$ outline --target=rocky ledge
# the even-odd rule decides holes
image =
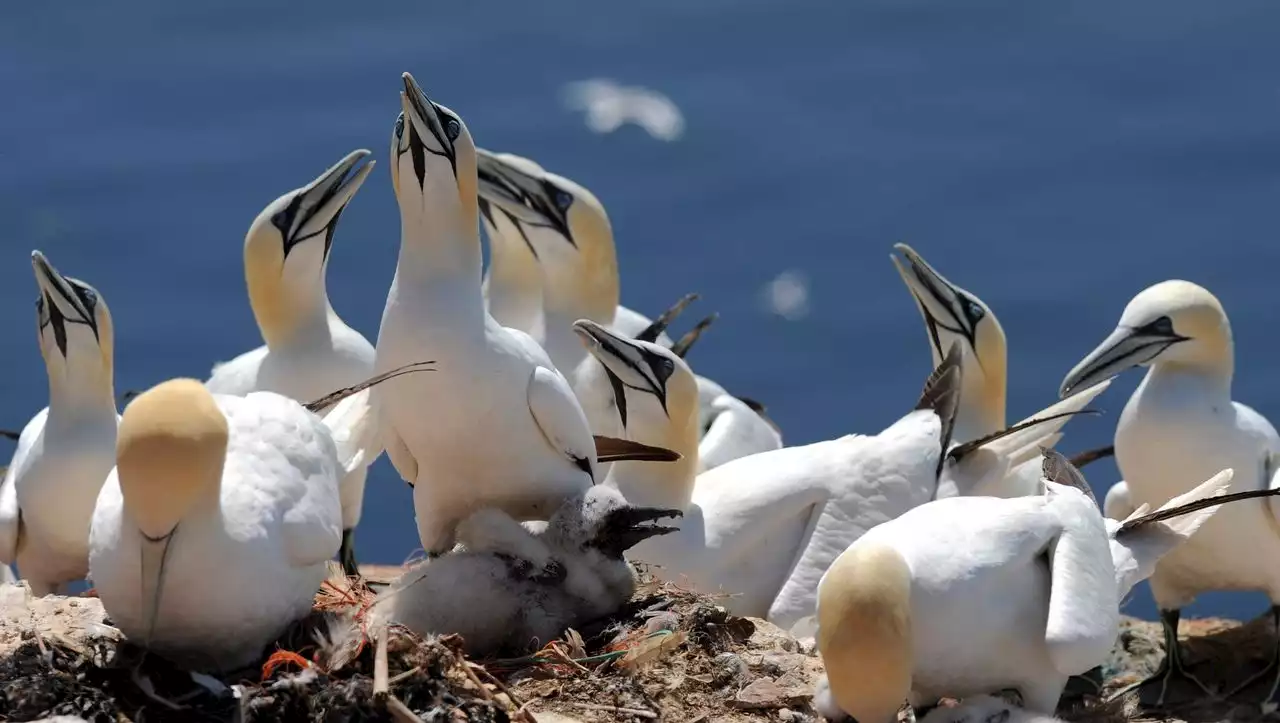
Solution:
[[[547,723],[614,721],[705,723],[817,721],[810,695],[823,667],[813,650],[766,621],[729,615],[714,597],[702,596],[654,581],[646,582],[624,611],[521,658],[475,661],[463,657],[456,637],[423,639],[396,627],[374,630],[365,618],[372,593],[335,575],[317,597],[316,614],[283,637],[258,667],[218,678],[184,673],[130,646],[111,624],[94,597],[33,597],[23,583],[0,586],[0,720],[167,721],[518,721]],[[1127,619],[1110,661],[1092,679],[1074,679],[1057,715],[1064,720],[1097,723],[1126,720],[1251,721],[1273,716],[1268,708],[1250,702],[1248,690],[1235,701],[1213,700],[1176,689],[1166,710],[1145,709],[1135,697],[1107,705],[1102,697],[1152,672],[1162,648],[1159,624]],[[1183,622],[1191,671],[1212,688],[1225,691],[1267,665],[1276,639],[1265,619],[1244,625],[1222,619]],[[970,723],[962,707],[950,723]],[[368,570],[373,579],[395,570]]]

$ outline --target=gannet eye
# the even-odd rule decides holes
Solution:
[[[398,114],[395,124],[394,133],[396,138],[400,140],[403,136],[405,119],[403,111]]]
[[[1167,316],[1162,316],[1149,324],[1147,328],[1153,333],[1160,335],[1170,336],[1174,335],[1173,325],[1171,319]]]
[[[40,294],[37,298],[35,306],[38,313],[42,313],[44,308],[44,296]]]
[[[966,299],[965,301],[967,313],[971,321],[975,323],[980,320],[985,316],[985,312],[973,299]]]
[[[669,359],[665,357],[657,357],[651,362],[651,366],[659,380],[664,381],[669,378],[674,371],[674,363]]]
[[[558,208],[562,211],[566,211],[571,205],[574,199],[572,195],[565,191],[561,190],[557,190],[555,194],[555,201]]]
[[[96,305],[98,300],[97,294],[91,289],[77,285],[73,287],[77,294],[88,310],[92,311]]]
[[[454,119],[449,119],[445,125],[445,131],[447,136],[450,141],[456,140],[460,133],[460,125],[458,121]]]

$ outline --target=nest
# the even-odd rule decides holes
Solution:
[[[373,606],[376,595],[366,584],[334,574],[321,586],[311,616],[292,627],[253,668],[218,677],[193,675],[114,636],[41,634],[39,625],[27,631],[0,664],[0,720],[32,720],[66,714],[92,721],[525,721],[668,720],[776,721],[780,712],[799,721],[816,719],[807,702],[820,667],[816,656],[769,624],[729,615],[714,597],[701,596],[645,576],[634,599],[618,613],[547,642],[531,641],[525,656],[469,661],[458,636],[421,637],[400,626],[381,624]],[[39,603],[75,605],[74,598],[41,598]]]

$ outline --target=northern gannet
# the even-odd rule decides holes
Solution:
[[[1221,304],[1208,290],[1187,281],[1164,281],[1141,292],[1126,305],[1116,330],[1065,376],[1060,393],[1065,394],[1138,365],[1151,367],[1123,409],[1115,435],[1115,458],[1125,481],[1110,488],[1104,505],[1108,517],[1122,517],[1141,504],[1157,505],[1191,487],[1201,475],[1227,466],[1236,470],[1232,491],[1275,489],[1280,461],[1280,438],[1271,423],[1252,408],[1230,399],[1235,357],[1230,324]],[[1175,635],[1181,609],[1202,592],[1212,590],[1258,590],[1268,593],[1273,618],[1280,623],[1280,549],[1276,500],[1231,506],[1213,518],[1190,542],[1162,560],[1151,577],[1151,588],[1165,628],[1166,657],[1158,672],[1144,684],[1159,683],[1161,701],[1170,678],[1180,676],[1199,684],[1182,666]],[[1270,664],[1260,675],[1271,680],[1269,699],[1274,698],[1280,685],[1280,648]]]
[[[396,273],[387,298],[377,346],[376,368],[381,371],[428,355],[439,362],[437,374],[399,379],[371,390],[380,417],[379,436],[397,472],[413,486],[418,529],[424,549],[432,556],[452,548],[456,524],[481,507],[495,506],[517,519],[547,519],[567,497],[586,491],[596,480],[597,451],[585,416],[566,379],[555,368],[546,352],[526,333],[501,326],[486,312],[481,292],[475,147],[464,123],[454,112],[431,101],[408,73],[403,74],[402,114],[395,124],[391,148],[392,177],[401,216],[401,244]]]
[[[720,591],[734,595],[724,603],[737,614],[765,617],[786,629],[812,615],[818,579],[834,557],[865,531],[933,498],[942,475],[967,473],[968,458],[952,462],[946,452],[960,384],[958,349],[932,374],[914,410],[877,435],[849,435],[836,440],[756,454],[695,475],[698,438],[696,384],[686,363],[661,345],[626,338],[589,321],[575,324],[590,352],[604,363],[626,408],[625,432],[632,440],[675,450],[683,455],[677,463],[659,465],[615,464],[606,483],[619,489],[632,504],[685,510],[679,532],[639,544],[632,557],[660,567],[665,578],[690,584],[705,592]],[[1058,418],[1011,436],[1030,435],[1033,440],[1050,434],[1065,421]],[[992,439],[986,451],[999,462],[1007,455],[1000,440]]]
[[[289,624],[311,612],[315,594],[342,539],[341,479],[366,458],[370,420],[367,387],[419,367],[398,369],[303,404],[274,392],[254,392],[245,396],[215,395],[195,379],[168,380],[137,396],[125,410],[120,425],[115,465],[98,498],[89,537],[91,577],[108,615],[127,637],[177,662],[217,670],[230,670],[253,662]]]
[[[1055,452],[1046,449],[1044,494],[1004,499],[986,496],[949,498],[922,505],[867,532],[840,554],[818,583],[817,642],[828,675],[827,697],[818,703],[830,719],[840,710],[862,723],[890,723],[905,700],[918,707],[945,697],[959,698],[1011,688],[1020,693],[1028,710],[1052,715],[1069,675],[1083,673],[1104,661],[1116,641],[1120,601],[1132,587],[1153,570],[1157,560],[1188,538],[1218,510],[1233,472],[1225,469],[1149,516],[1145,507],[1123,522],[1104,519],[1082,476]]]
[[[753,402],[725,393],[714,397],[709,406],[710,417],[699,444],[699,458],[702,472],[742,457],[782,448],[784,444],[780,430],[766,415],[763,407]]]
[[[1005,332],[992,310],[976,296],[948,281],[907,244],[897,243],[893,248],[905,258],[905,262],[891,254],[890,258],[914,299],[926,326],[935,368],[951,344],[958,343],[963,351],[963,388],[954,439],[958,443],[964,443],[1006,428],[1007,347]],[[1005,497],[1039,494],[1040,486],[1039,456],[1014,466],[1004,478],[971,493]],[[1058,403],[1022,421],[1043,418],[1049,414],[1081,410],[1107,387],[1109,380],[1098,380],[1105,383],[1079,388],[1079,393],[1071,395],[1069,404]],[[1051,448],[1060,438],[1059,434],[1040,443]]]
[[[562,373],[570,377],[587,355],[571,330],[574,320],[585,318],[607,325],[613,322],[619,299],[619,277],[613,236],[605,209],[590,191],[569,179],[546,171],[529,159],[509,154],[499,154],[477,149],[480,207],[486,226],[506,238],[502,245],[524,244],[533,252],[542,276],[542,336],[532,334]]]
[[[374,160],[356,168],[371,152],[361,149],[352,152],[305,186],[286,193],[267,206],[253,221],[244,241],[244,266],[249,298],[264,344],[227,362],[215,365],[206,386],[212,393],[242,396],[257,391],[277,392],[302,403],[372,376],[375,348],[357,331],[348,326],[333,310],[326,292],[326,274],[333,238],[340,215],[375,165]],[[359,467],[343,480],[341,491],[343,511],[343,540],[339,555],[346,575],[358,575],[352,542],[354,530],[360,520],[367,467]]]
[[[543,339],[543,281],[537,250],[523,230],[522,214],[517,208],[507,212],[501,205],[495,207],[487,198],[499,194],[507,194],[507,185],[503,178],[490,172],[486,165],[489,154],[482,149],[477,149],[477,163],[480,217],[489,241],[490,255],[481,288],[489,313],[500,325],[524,331],[537,340]],[[508,154],[491,154],[510,166],[526,166],[530,175],[543,173],[542,168],[530,160]]]
[[[462,634],[469,654],[483,656],[507,649],[517,652],[552,641],[566,629],[616,612],[634,594],[636,578],[622,554],[643,539],[672,532],[675,528],[648,523],[680,514],[677,510],[647,509],[630,506],[614,488],[597,486],[566,500],[541,530],[535,533],[496,508],[479,509],[457,526],[461,549],[427,561],[408,571],[380,597],[389,618],[421,634]]]
[[[118,419],[113,387],[113,322],[106,302],[94,288],[79,280],[61,275],[39,251],[32,251],[32,264],[40,294],[36,304],[39,346],[46,366],[49,386],[49,406],[37,413],[24,428],[0,489],[0,561],[9,564],[16,561],[20,574],[29,581],[33,594],[43,596],[66,588],[64,584],[84,578],[89,568],[89,529],[97,496],[114,464]]]

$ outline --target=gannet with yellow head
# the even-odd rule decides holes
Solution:
[[[49,382],[49,406],[37,413],[24,428],[0,489],[0,562],[16,564],[36,595],[47,595],[65,587],[66,583],[82,579],[88,571],[89,527],[98,493],[115,463],[115,448],[118,417],[113,388],[113,323],[105,298],[85,282],[60,274],[40,251],[32,251],[32,263],[39,292],[36,307],[38,342]]]
[[[1115,439],[1115,458],[1125,481],[1110,489],[1105,504],[1108,517],[1123,517],[1140,504],[1157,505],[1191,487],[1199,476],[1225,466],[1237,470],[1232,490],[1277,489],[1276,471],[1280,468],[1280,437],[1271,423],[1252,408],[1231,399],[1235,351],[1229,320],[1219,300],[1205,288],[1187,281],[1171,280],[1146,288],[1128,303],[1115,330],[1064,378],[1061,389],[1063,395],[1136,366],[1150,367],[1119,418]],[[1166,658],[1157,674],[1145,682],[1159,685],[1161,697],[1174,677],[1196,680],[1183,669],[1175,637],[1180,608],[1192,602],[1199,593],[1212,590],[1261,590],[1269,596],[1272,616],[1280,623],[1280,567],[1273,562],[1280,556],[1280,535],[1275,524],[1279,503],[1270,500],[1233,506],[1214,517],[1193,540],[1162,560],[1151,577],[1151,588],[1165,627]],[[1270,688],[1268,698],[1274,700],[1280,687],[1280,652],[1278,648],[1271,664],[1247,685],[1265,678]]]
[[[1085,672],[1107,659],[1118,633],[1120,600],[1155,567],[1156,561],[1192,536],[1219,508],[1232,473],[1226,469],[1151,515],[1145,507],[1123,522],[1104,519],[1082,476],[1059,453],[1045,450],[1043,494],[1004,499],[986,496],[953,497],[922,505],[868,531],[839,555],[818,582],[817,642],[828,677],[818,688],[817,707],[831,721],[851,716],[861,723],[893,723],[902,704],[929,705],[944,697],[962,698],[1011,688],[1021,694],[1027,710],[1052,715],[1069,676]]]
[[[994,312],[977,296],[949,281],[932,267],[921,255],[904,242],[893,245],[902,258],[891,254],[890,258],[911,294],[925,323],[934,365],[940,364],[946,350],[953,344],[959,344],[963,354],[964,383],[954,437],[956,444],[968,442],[1006,428],[1007,360],[1006,335]],[[1038,494],[1040,487],[1039,457],[1035,456],[1013,466],[1005,476],[993,478],[994,483],[969,490],[968,494],[982,494],[1004,497]],[[1086,388],[1082,387],[1061,401],[1028,417],[1022,422],[1082,410],[1110,384],[1109,380],[1101,379]],[[1062,436],[1056,432],[1039,442],[1041,446],[1053,447]],[[945,490],[939,496],[949,496],[953,491]]]
[[[346,324],[332,308],[326,290],[326,275],[334,235],[341,214],[366,179],[376,162],[359,165],[371,152],[362,149],[351,152],[310,183],[280,196],[265,208],[252,223],[244,240],[244,266],[250,304],[265,344],[215,367],[206,385],[212,393],[242,396],[255,391],[271,391],[305,402],[330,391],[360,382],[372,375],[375,351],[363,335]],[[361,516],[367,467],[360,467],[342,482],[344,535],[340,557],[347,575],[357,574],[352,536]]]
[[[383,371],[424,357],[438,360],[438,373],[398,379],[371,390],[380,418],[380,437],[393,464],[404,479],[413,485],[419,535],[427,554],[443,553],[453,546],[456,525],[482,506],[498,507],[517,520],[547,519],[567,497],[583,492],[598,480],[595,444],[582,410],[565,377],[556,369],[546,351],[525,332],[501,326],[486,310],[481,289],[481,248],[478,234],[477,155],[467,127],[456,113],[428,98],[410,74],[403,74],[402,112],[395,124],[391,146],[392,177],[401,216],[401,243],[396,272],[387,298],[376,350],[376,368]]]
[[[346,461],[327,424],[290,397],[260,391],[243,396],[213,395],[196,379],[175,379],[161,383],[133,399],[121,417],[116,466],[101,489],[89,538],[91,575],[106,612],[128,638],[177,662],[203,669],[228,670],[252,663],[290,623],[308,614],[331,559],[341,543],[342,520],[339,485]]]

